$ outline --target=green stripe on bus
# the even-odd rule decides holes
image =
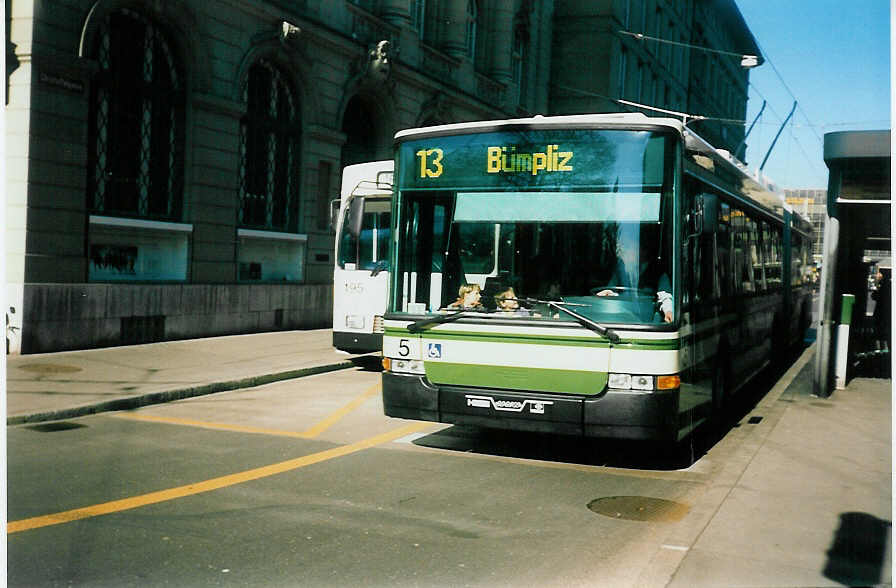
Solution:
[[[435,384],[506,389],[510,390],[547,392],[586,395],[597,395],[605,389],[608,381],[608,373],[602,372],[482,365],[463,364],[444,362],[425,362],[426,377]]]
[[[603,339],[597,339],[521,333],[507,333],[456,331],[430,331],[425,332],[423,336],[428,340],[469,341],[485,342],[548,345],[568,346],[598,348],[609,348],[609,342]],[[681,349],[680,338],[663,339],[621,339],[619,343],[614,345],[615,348],[630,349],[673,350]],[[385,328],[385,336],[409,338],[418,336],[410,333],[406,329],[396,328]]]

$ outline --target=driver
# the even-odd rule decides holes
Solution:
[[[620,239],[617,245],[617,262],[608,284],[597,292],[596,296],[618,296],[616,289],[645,290],[656,293],[659,312],[664,322],[669,323],[673,322],[673,305],[670,279],[661,266],[652,240],[643,231],[638,239],[638,235],[625,234],[628,238]]]

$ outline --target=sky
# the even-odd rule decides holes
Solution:
[[[750,85],[746,129],[753,122],[765,99],[768,106],[748,137],[747,162],[751,169],[759,168],[796,99],[797,109],[775,144],[762,172],[781,188],[827,188],[827,168],[823,160],[823,138],[825,133],[841,131],[889,129],[891,124],[890,0],[735,0],[766,61],[763,65],[750,70]]]

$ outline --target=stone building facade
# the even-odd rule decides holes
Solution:
[[[343,165],[391,157],[393,134],[400,129],[431,124],[543,114],[632,110],[627,106],[598,96],[612,96],[674,109],[696,108],[741,118],[746,107],[745,72],[714,62],[703,68],[715,71],[730,103],[695,90],[693,52],[650,45],[618,31],[642,29],[671,37],[752,49],[756,46],[732,0],[331,0],[11,0],[7,2],[6,204],[7,350],[28,353],[284,329],[328,327],[331,315],[334,236],[329,221],[331,200],[337,197]],[[743,127],[730,136],[719,133],[719,144],[737,146]],[[693,23],[711,14],[706,26]]]

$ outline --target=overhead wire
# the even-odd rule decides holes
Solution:
[[[752,65],[756,65],[756,56],[695,45],[687,43],[660,38],[624,30],[617,30],[618,34],[630,36],[641,41],[646,40],[673,45],[742,58],[742,63],[746,63],[749,57],[752,61]],[[815,129],[816,125],[809,119],[808,115],[772,60],[757,40],[756,45],[764,62],[768,62],[780,82],[796,104],[795,108],[799,112],[820,144],[824,142]],[[801,143],[797,139],[793,129],[798,128],[793,117],[789,114],[788,121],[779,123],[781,125],[789,123],[788,136],[796,143],[807,162],[816,171],[820,170],[816,161],[809,157]],[[687,118],[704,121],[713,121],[725,124],[747,125],[747,121],[699,115],[686,115],[682,113],[675,113],[681,115],[686,122]],[[749,86],[765,100],[771,111],[780,122],[784,120],[753,83],[748,82]],[[646,109],[663,111],[663,109],[642,105]],[[602,96],[600,97],[620,103],[618,99]],[[627,104],[631,106],[638,106],[635,104]],[[760,121],[760,127],[764,124]]]

